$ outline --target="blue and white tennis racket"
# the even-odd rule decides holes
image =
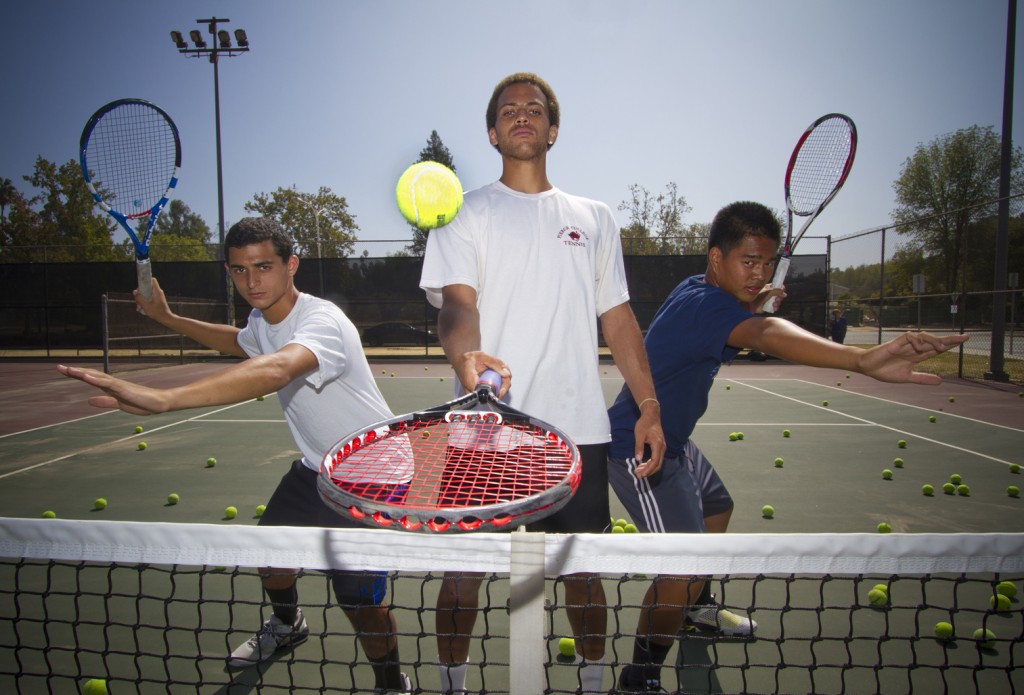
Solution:
[[[149,240],[155,221],[168,202],[177,184],[181,160],[181,147],[177,127],[166,112],[150,102],[139,99],[122,99],[108,103],[93,114],[83,130],[80,140],[80,163],[85,182],[98,205],[115,219],[127,232],[135,247],[140,292],[148,298],[152,291]]]

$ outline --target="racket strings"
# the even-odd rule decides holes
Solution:
[[[854,144],[853,132],[849,123],[843,118],[826,119],[809,132],[800,146],[787,180],[787,193],[789,206],[795,214],[805,216],[814,213],[832,194],[845,178],[849,170],[850,159]]]
[[[129,218],[144,216],[163,198],[175,177],[178,158],[178,144],[172,126],[158,110],[144,104],[131,103],[122,105],[106,113],[96,124],[90,134],[86,150],[86,162],[94,184],[108,205]]]

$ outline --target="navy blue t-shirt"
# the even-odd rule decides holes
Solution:
[[[678,457],[708,405],[708,394],[721,364],[734,358],[740,350],[726,345],[729,334],[736,326],[755,315],[721,288],[706,284],[702,274],[685,279],[670,294],[652,320],[645,338],[645,346],[661,410],[661,418],[667,446],[666,456]],[[634,429],[640,410],[625,385],[609,410],[612,433],[611,455],[620,458],[633,457],[635,448]]]

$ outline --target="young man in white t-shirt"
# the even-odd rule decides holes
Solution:
[[[225,239],[226,264],[236,289],[253,308],[245,328],[202,322],[173,314],[155,278],[151,299],[135,291],[138,306],[150,318],[219,352],[248,359],[208,377],[175,388],[157,389],[140,386],[96,371],[60,366],[61,372],[102,389],[107,395],[90,398],[91,404],[143,415],[205,406],[230,404],[277,392],[287,424],[302,455],[280,481],[259,521],[260,526],[350,527],[358,525],[331,511],[320,499],[315,485],[321,459],[341,431],[354,431],[392,416],[373,378],[355,326],[335,304],[298,291],[293,282],[299,263],[290,238],[273,218],[246,218],[232,226]],[[402,695],[411,691],[410,681],[400,669],[394,617],[385,600],[386,576],[380,572],[331,571],[331,579],[337,599],[356,630],[374,672],[376,692],[385,695]],[[274,612],[257,633],[234,651],[227,661],[232,668],[245,668],[270,659],[276,651],[297,645],[308,638],[308,628],[299,606],[294,569],[266,568],[261,571],[263,586]]]
[[[442,345],[463,389],[473,389],[481,372],[490,367],[504,376],[500,395],[514,407],[560,427],[579,445],[583,461],[582,487],[564,509],[529,529],[553,532],[601,532],[608,525],[609,507],[606,457],[610,431],[598,369],[598,319],[605,340],[641,410],[636,429],[636,456],[647,462],[638,474],[647,476],[659,469],[665,444],[654,389],[639,328],[629,304],[618,229],[608,205],[559,191],[546,178],[546,154],[558,137],[560,105],[549,85],[536,75],[519,72],[502,80],[494,90],[485,115],[489,139],[502,157],[502,176],[497,182],[468,193],[457,218],[428,237],[420,285],[439,312],[439,332]],[[480,576],[447,575],[438,599],[437,630],[443,692],[461,692],[465,687],[469,640],[475,620]],[[581,692],[601,692],[607,612],[601,579],[590,574],[566,578],[566,604],[581,658]]]

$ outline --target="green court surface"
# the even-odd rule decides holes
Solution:
[[[888,522],[895,533],[1024,533],[1024,499],[1008,496],[1007,486],[1024,487],[1024,474],[1011,472],[1013,464],[1024,466],[1024,400],[1016,389],[959,381],[935,387],[881,385],[863,376],[770,363],[737,363],[721,369],[694,437],[730,489],[736,505],[729,531],[737,533],[874,533],[879,522]],[[68,379],[53,379],[52,364],[27,369],[0,411],[0,507],[3,516],[37,518],[49,509],[62,519],[145,521],[249,525],[297,453],[273,393],[263,400],[142,418],[115,411],[95,411],[83,403],[92,390]],[[973,644],[948,649],[934,643],[872,638],[881,631],[928,631],[944,611],[851,611],[866,587],[807,588],[770,579],[730,581],[715,591],[731,605],[749,608],[761,627],[755,640],[714,640],[692,633],[680,642],[682,692],[956,692],[956,678],[972,678],[950,667],[976,653]],[[234,676],[230,685],[198,690],[205,692],[273,691],[304,680],[334,679],[345,693],[368,682],[367,666],[349,670],[354,639],[341,634],[311,641],[297,650],[310,663],[280,663]],[[260,623],[260,586],[252,572],[226,572],[201,580],[218,592],[227,584],[248,601],[228,615],[216,611],[202,619],[212,629],[186,637],[207,659],[179,664],[166,660],[155,669],[211,672],[210,681],[226,678],[222,655]],[[423,692],[437,692],[432,614],[416,608],[433,605],[436,586],[416,577],[393,577],[392,598],[397,607],[403,661],[412,661]],[[372,365],[382,391],[396,414],[449,400],[454,385],[451,370],[442,362],[380,362]],[[1021,598],[997,619],[1005,635],[1019,640],[988,656],[996,675],[976,674],[978,692],[1010,692],[1024,683],[1011,667],[1024,659]],[[829,642],[784,640],[805,622],[828,624],[829,610],[776,610],[774,596],[807,596],[816,603],[846,607],[838,620],[853,621],[864,639]],[[780,663],[802,664],[808,658],[840,662],[864,651],[866,662],[886,651],[885,663],[946,663],[946,670],[853,668],[817,675],[805,667],[779,668]],[[610,630],[632,631],[646,579],[609,584],[609,604],[615,604]],[[943,585],[927,589],[910,577],[891,580],[894,604],[942,606]],[[507,634],[507,583],[494,582],[487,618],[492,634]],[[143,383],[174,383],[216,365],[142,370],[128,377]],[[307,614],[313,631],[350,630],[340,610],[320,608]],[[504,641],[475,640],[471,660],[508,661]],[[302,578],[301,599],[330,603],[323,578],[315,574]],[[551,692],[571,692],[574,666],[555,664],[549,670]],[[622,385],[621,378],[612,363],[601,363],[601,377],[609,403]],[[164,634],[143,629],[121,637],[150,643],[151,651],[166,651]],[[608,660],[630,661],[632,640],[625,636],[609,641]],[[969,495],[944,494],[941,486],[957,473],[970,488]],[[554,636],[569,634],[563,611],[555,610],[551,630]],[[507,690],[507,672],[487,673],[489,689]],[[983,604],[989,592],[983,587],[969,598]],[[765,503],[775,507],[773,520],[761,517]],[[154,613],[145,624],[162,624],[167,618]],[[236,519],[224,518],[228,505],[240,510]],[[188,596],[194,588],[185,582],[174,590]],[[936,487],[933,497],[921,494],[924,483]],[[109,504],[100,512],[92,507],[100,496]],[[613,497],[612,517],[625,514]],[[178,505],[167,504],[170,492],[181,496]],[[116,669],[116,660],[95,669]]]

